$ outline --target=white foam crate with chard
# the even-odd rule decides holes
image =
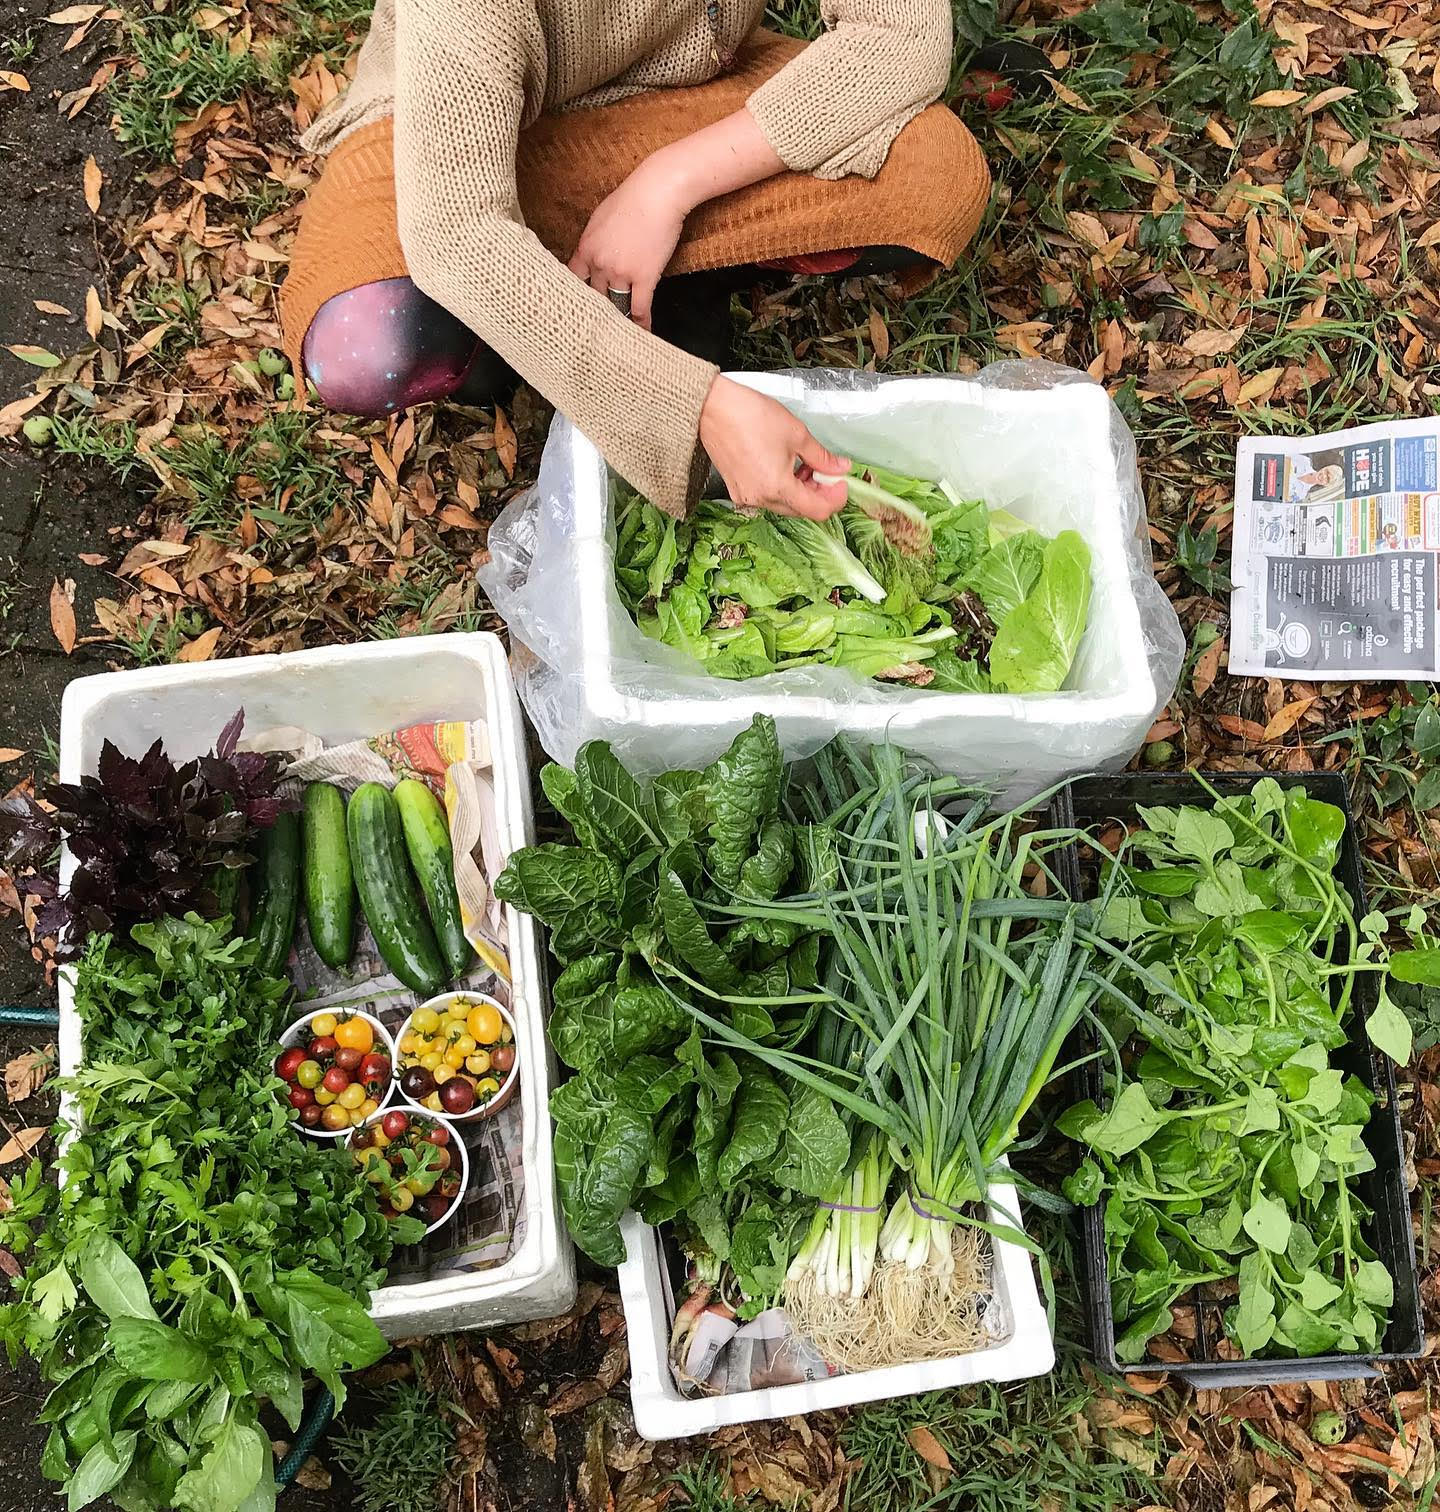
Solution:
[[[1017,800],[1077,771],[1123,765],[1172,693],[1184,647],[1177,620],[1153,574],[1132,438],[1104,390],[1081,374],[1043,362],[1005,362],[972,379],[932,376],[894,378],[825,370],[736,376],[787,404],[829,449],[856,460],[845,510],[826,526],[743,515],[713,496],[673,526],[613,477],[590,441],[559,418],[551,429],[536,490],[510,506],[492,529],[484,584],[511,628],[520,694],[551,757],[569,764],[583,740],[604,738],[631,768],[650,773],[712,761],[757,711],[774,718],[787,759],[811,754],[837,731],[899,742],[949,772],[988,783]]]
[[[559,964],[548,1033],[572,1075],[551,1098],[560,1199],[572,1237],[599,1264],[618,1264],[629,1333],[636,1425],[657,1439],[956,1384],[1043,1374],[1055,1358],[1008,1157],[1028,1112],[1057,1069],[1064,1043],[1116,970],[1083,927],[1084,908],[1061,895],[1062,855],[1074,839],[1045,806],[996,811],[987,797],[892,744],[864,748],[844,737],[786,769],[774,722],[759,715],[711,765],[637,778],[603,741],[582,745],[573,768],[545,767],[541,785],[575,839],[519,850],[495,885],[501,898],[545,922]]]

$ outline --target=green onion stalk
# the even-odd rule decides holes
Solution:
[[[835,876],[827,890],[767,905],[763,912],[821,929],[829,951],[821,1023],[808,1055],[758,1044],[692,1005],[686,1006],[712,1033],[796,1080],[824,1092],[868,1139],[851,1139],[860,1154],[812,1225],[791,1272],[823,1275],[827,1293],[859,1297],[882,1260],[947,1277],[957,1223],[989,1226],[975,1211],[1032,1105],[1054,1073],[1065,1040],[1102,991],[1112,992],[1118,961],[1098,959],[1086,904],[1031,895],[1026,879],[1041,875],[1059,891],[1048,855],[1071,834],[1035,828],[1033,807],[990,816],[989,801],[949,779],[916,773],[893,746],[874,747],[867,761],[845,746],[821,753],[808,805],[812,822],[826,822],[837,834]],[[869,1210],[894,1186],[885,1220]]]

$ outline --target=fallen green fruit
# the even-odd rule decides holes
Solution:
[[[1317,1443],[1326,1446],[1334,1446],[1342,1442],[1346,1436],[1346,1422],[1343,1414],[1332,1411],[1326,1411],[1315,1414],[1310,1425],[1311,1438]]]
[[[22,428],[26,440],[36,447],[48,446],[52,442],[54,430],[53,420],[48,415],[39,415],[26,418]]]
[[[280,352],[270,348],[265,348],[258,353],[256,360],[260,372],[269,377],[277,377],[288,371],[288,361]]]
[[[1144,753],[1145,765],[1156,768],[1162,768],[1171,764],[1176,754],[1176,749],[1173,743],[1167,740],[1154,741],[1146,747]]]

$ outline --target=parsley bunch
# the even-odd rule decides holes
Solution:
[[[32,1257],[15,1302],[0,1309],[0,1334],[14,1355],[26,1348],[54,1386],[40,1419],[52,1425],[41,1468],[66,1485],[71,1512],[105,1495],[130,1512],[174,1506],[200,1512],[261,1512],[275,1503],[269,1439],[257,1416],[265,1398],[295,1430],[303,1409],[302,1376],[313,1372],[343,1401],[342,1372],[375,1362],[387,1347],[366,1310],[394,1242],[410,1242],[422,1225],[386,1222],[344,1149],[304,1142],[290,1129],[268,1054],[288,1016],[289,987],[254,966],[255,947],[194,914],[134,927],[131,947],[105,935],[92,940],[77,967],[76,1002],[84,1024],[84,1066],[63,1084],[81,1113],[60,1162],[64,1187],[49,1186],[33,1161],[0,1225],[0,1243]]]

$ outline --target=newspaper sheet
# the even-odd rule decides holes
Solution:
[[[1437,555],[1440,551],[1440,492],[1437,487],[1440,417],[1370,424],[1315,438],[1244,438],[1237,446],[1232,577],[1233,584],[1230,671],[1315,681],[1434,677],[1440,673],[1437,645]]]

